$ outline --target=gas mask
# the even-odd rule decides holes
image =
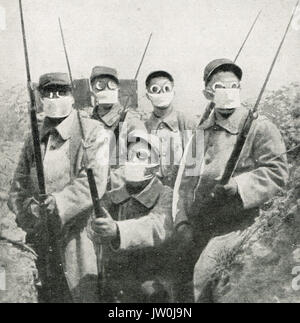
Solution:
[[[228,110],[239,108],[241,105],[240,93],[240,89],[238,88],[218,88],[215,90],[213,102],[215,103],[215,109]]]
[[[149,164],[130,162],[126,162],[124,166],[124,176],[127,183],[141,183],[148,180],[150,181],[153,177],[154,178],[159,169],[159,165],[157,164]]]
[[[71,96],[62,96],[58,98],[43,98],[42,100],[43,106],[43,110],[46,117],[53,118],[63,118],[69,116],[73,108],[74,102],[74,98]]]
[[[174,91],[169,92],[156,94],[147,92],[147,95],[149,99],[154,107],[162,108],[166,108],[169,107],[173,100],[175,95]]]
[[[104,104],[108,104],[112,105],[118,103],[119,101],[119,91],[117,90],[105,90],[94,93],[95,100],[95,104],[98,105]]]

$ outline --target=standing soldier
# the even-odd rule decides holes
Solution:
[[[92,90],[95,100],[95,108],[93,112],[93,119],[100,121],[105,127],[107,129],[114,131],[118,127],[121,116],[125,109],[119,102],[119,81],[117,71],[113,68],[101,66],[97,66],[93,68],[92,73],[90,79]]]
[[[82,118],[81,123],[84,130],[86,139],[82,142],[80,124],[77,113],[73,108],[74,101],[68,75],[63,73],[50,73],[41,76],[39,82],[39,91],[41,96],[45,118],[40,130],[40,138],[47,195],[42,197],[44,202],[42,206],[39,202],[40,198],[37,184],[38,180],[35,166],[32,136],[28,136],[25,142],[14,177],[10,193],[9,207],[16,214],[18,225],[27,232],[27,242],[32,243],[40,256],[37,265],[42,283],[47,282],[41,289],[41,301],[48,302],[93,302],[98,301],[97,281],[97,268],[93,245],[87,237],[86,230],[86,224],[92,210],[92,201],[85,170],[85,166],[93,169],[98,186],[100,197],[105,193],[108,173],[108,159],[109,149],[106,139],[107,135],[106,130],[93,120]],[[44,225],[45,221],[47,225],[47,230],[49,234],[49,255],[41,254],[45,249],[41,242],[46,234]],[[43,216],[45,215],[41,208],[46,211],[46,221]],[[47,263],[41,260],[49,259]]]
[[[180,255],[184,248],[189,236],[189,230],[183,225],[177,230],[173,225],[172,212],[172,189],[163,185],[156,175],[159,165],[159,139],[152,135],[139,131],[135,131],[129,134],[128,155],[128,161],[125,165],[114,172],[111,177],[111,184],[112,188],[105,196],[102,201],[106,214],[106,218],[95,219],[92,223],[91,237],[95,243],[102,243],[106,246],[104,254],[108,259],[105,264],[107,279],[107,285],[110,290],[111,301],[132,302],[170,302],[175,300],[178,295],[174,295],[174,289],[179,290],[178,286],[181,282],[182,277],[179,266],[179,261],[174,264],[172,254]],[[181,219],[186,217],[182,208]]]
[[[119,101],[119,80],[117,71],[113,68],[102,66],[97,66],[92,69],[90,80],[95,102],[95,107],[93,113],[92,118],[102,123],[107,130],[110,130],[111,138],[111,165],[118,165],[119,155],[118,145],[120,136],[125,139],[129,131],[140,126],[142,127],[142,123],[138,114],[132,111],[127,113],[127,107],[122,106]]]
[[[259,116],[253,123],[233,175],[228,184],[224,185],[219,184],[238,137],[249,111],[240,105],[240,82],[242,78],[242,72],[241,68],[228,59],[217,59],[208,64],[204,73],[205,88],[204,93],[205,97],[214,103],[214,109],[210,116],[196,130],[203,133],[204,141],[204,155],[203,160],[195,176],[183,176],[179,192],[179,199],[185,201],[190,220],[193,226],[194,238],[197,245],[197,254],[199,255],[210,240],[214,238],[210,243],[210,253],[206,251],[200,258],[194,270],[194,284],[196,301],[203,299],[206,279],[213,270],[215,263],[214,257],[219,249],[215,246],[224,248],[231,245],[239,234],[233,231],[245,229],[253,223],[255,218],[259,215],[259,207],[270,199],[284,187],[288,178],[288,167],[285,152],[285,146],[279,130],[265,117]],[[192,147],[187,148],[187,156],[192,156],[188,152]],[[185,174],[191,171],[186,167]],[[208,257],[203,258],[204,254],[209,254]]]
[[[161,144],[161,161],[160,174],[162,182],[172,188],[174,187],[179,165],[184,151],[185,145],[192,133],[194,127],[192,122],[185,117],[181,112],[175,110],[173,103],[175,94],[173,77],[167,71],[157,71],[150,73],[146,80],[146,85],[147,97],[151,102],[153,106],[153,111],[148,119],[145,123],[148,132],[156,135],[160,138]]]

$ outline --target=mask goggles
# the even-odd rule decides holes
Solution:
[[[71,93],[71,89],[69,88],[64,88],[58,89],[60,88],[52,89],[46,89],[48,88],[41,90],[41,97],[44,98],[52,99],[64,97],[69,96]]]
[[[99,80],[97,81],[96,81],[94,86],[93,87],[98,91],[104,91],[105,89],[112,90],[117,90],[118,88],[118,83],[112,80]]]
[[[148,90],[149,93],[153,94],[168,93],[172,92],[172,91],[174,87],[169,81],[161,86],[157,84],[152,84]]]

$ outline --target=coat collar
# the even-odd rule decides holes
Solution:
[[[166,117],[158,117],[152,112],[150,117],[146,123],[149,130],[157,130],[159,126],[161,123],[165,123],[170,129],[172,131],[176,132],[179,130],[178,119],[177,111],[173,109]]]
[[[116,123],[119,121],[122,111],[123,113],[124,108],[121,104],[117,103],[115,104],[114,104],[110,111],[102,117],[100,117],[94,113],[94,117],[99,120],[103,122],[107,127],[111,127]]]
[[[114,204],[120,204],[132,198],[136,200],[147,208],[150,209],[154,206],[163,188],[163,185],[157,177],[156,177],[151,180],[151,181],[140,193],[131,195],[130,194],[126,188],[125,184],[124,184],[120,187],[110,191],[108,194]]]
[[[76,116],[76,112],[77,111],[73,110],[68,117],[63,120],[58,126],[54,127],[51,124],[47,118],[45,120],[42,127],[40,136],[41,140],[55,128],[57,132],[64,141],[68,140],[71,136],[75,118]]]
[[[204,121],[199,127],[199,129],[203,129],[205,130],[217,125],[224,129],[228,132],[234,135],[238,134],[239,132],[241,122],[245,119],[248,114],[248,110],[243,107],[241,107],[235,111],[228,119],[221,119],[216,118],[214,111],[211,113],[207,120]]]

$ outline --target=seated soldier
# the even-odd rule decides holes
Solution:
[[[179,289],[182,280],[179,271],[183,272],[179,259],[189,237],[189,227],[182,225],[178,231],[174,228],[172,216],[172,189],[163,185],[156,176],[159,165],[159,139],[152,135],[136,130],[129,135],[128,141],[128,160],[126,164],[113,172],[111,176],[111,190],[107,192],[101,203],[105,214],[105,218],[100,218],[92,220],[90,233],[96,248],[101,244],[103,248],[107,284],[110,290],[104,293],[110,296],[104,301],[129,302],[173,302],[176,298],[175,291]],[[184,210],[181,217],[185,217]]]

